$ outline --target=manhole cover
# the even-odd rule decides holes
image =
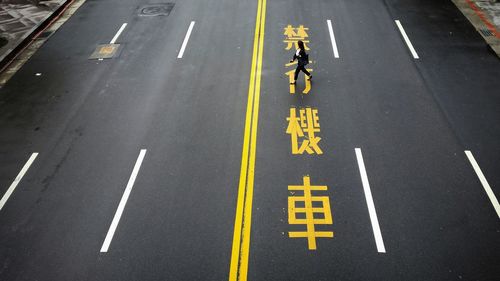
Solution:
[[[118,55],[120,48],[120,44],[104,44],[102,45],[98,45],[94,52],[93,52],[89,58],[90,59],[107,59],[112,58]]]
[[[154,4],[142,6],[139,11],[139,15],[142,16],[168,16],[173,8],[174,7],[174,3],[166,3],[162,4]]]

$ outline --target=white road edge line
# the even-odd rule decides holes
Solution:
[[[339,55],[337,46],[334,34],[332,25],[331,20],[327,20],[328,27],[331,40],[332,44],[332,47],[334,55],[335,58],[339,58]]]
[[[386,252],[381,232],[376,212],[371,192],[362,154],[361,149],[359,148],[355,148],[355,151],[359,168],[366,200],[368,208],[374,235],[378,252],[380,253],[384,253]]]
[[[102,253],[108,251],[111,242],[121,217],[130,194],[137,176],[143,160],[145,156],[147,150],[142,148],[138,157],[128,182],[125,190],[118,207],[105,239],[101,248],[100,252]]]
[[[412,54],[414,59],[419,59],[419,57],[414,48],[405,31],[402,25],[399,20],[395,20],[396,25],[398,26],[399,30],[403,37],[406,43]]]
[[[465,153],[473,167],[479,179],[482,184],[484,189],[488,196],[492,204],[495,209],[498,216],[500,219],[500,205],[494,193],[486,179],[475,159],[471,152],[472,151],[466,150]]]
[[[177,58],[182,58],[187,44],[193,28],[195,23],[195,21],[191,21],[190,25],[186,34],[180,51]]]
[[[7,201],[12,194],[23,177],[33,162],[34,162],[38,155],[38,153],[33,153],[23,167],[17,176],[4,195],[0,201],[0,211],[1,211]]]
[[[123,23],[119,30],[118,31],[115,35],[110,42],[110,44],[115,44],[115,43],[118,39],[121,34],[126,27],[127,25],[127,23]]]

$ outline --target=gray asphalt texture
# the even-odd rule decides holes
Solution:
[[[500,65],[497,57],[453,4],[447,0],[306,1],[268,0],[264,48],[248,280],[497,280],[500,275],[500,221],[463,151],[471,150],[497,197],[500,193],[500,78]],[[252,56],[257,0],[177,1],[169,16],[145,17],[138,15],[142,6],[163,1],[126,0],[88,1],[54,34],[0,92],[0,195],[3,195],[33,151],[41,153],[0,213],[0,280],[228,280]],[[317,238],[318,250],[308,251],[306,239],[288,238],[288,231],[301,228],[287,224],[287,186],[301,184],[303,175],[310,175],[313,185],[327,185],[334,225],[324,227],[336,233],[333,239]],[[289,95],[285,65],[294,52],[285,50],[283,29],[287,24],[308,26],[314,79],[310,95]],[[323,155],[291,155],[289,136],[285,132],[290,107],[317,107],[320,119]],[[387,253],[377,253],[354,150],[361,147]],[[108,253],[99,252],[141,148],[148,150]],[[103,61],[87,60],[98,44],[108,43],[124,21],[129,24],[117,41],[123,48],[119,57]],[[400,19],[420,58],[414,61],[393,20]],[[331,18],[341,58],[334,60],[326,20]],[[191,20],[197,21],[182,59],[176,58]],[[299,80],[297,90],[303,90],[303,80]]]

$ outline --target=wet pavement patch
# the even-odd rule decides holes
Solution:
[[[174,3],[164,3],[160,4],[153,4],[141,6],[139,9],[139,16],[144,16],[148,17],[153,16],[168,16],[172,10],[174,6]]]

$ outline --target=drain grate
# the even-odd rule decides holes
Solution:
[[[161,4],[153,4],[142,6],[140,7],[139,11],[139,15],[148,17],[151,16],[168,16],[172,10],[175,4],[173,3],[165,3]]]
[[[488,29],[479,29],[481,33],[485,36],[493,36],[493,33]]]

